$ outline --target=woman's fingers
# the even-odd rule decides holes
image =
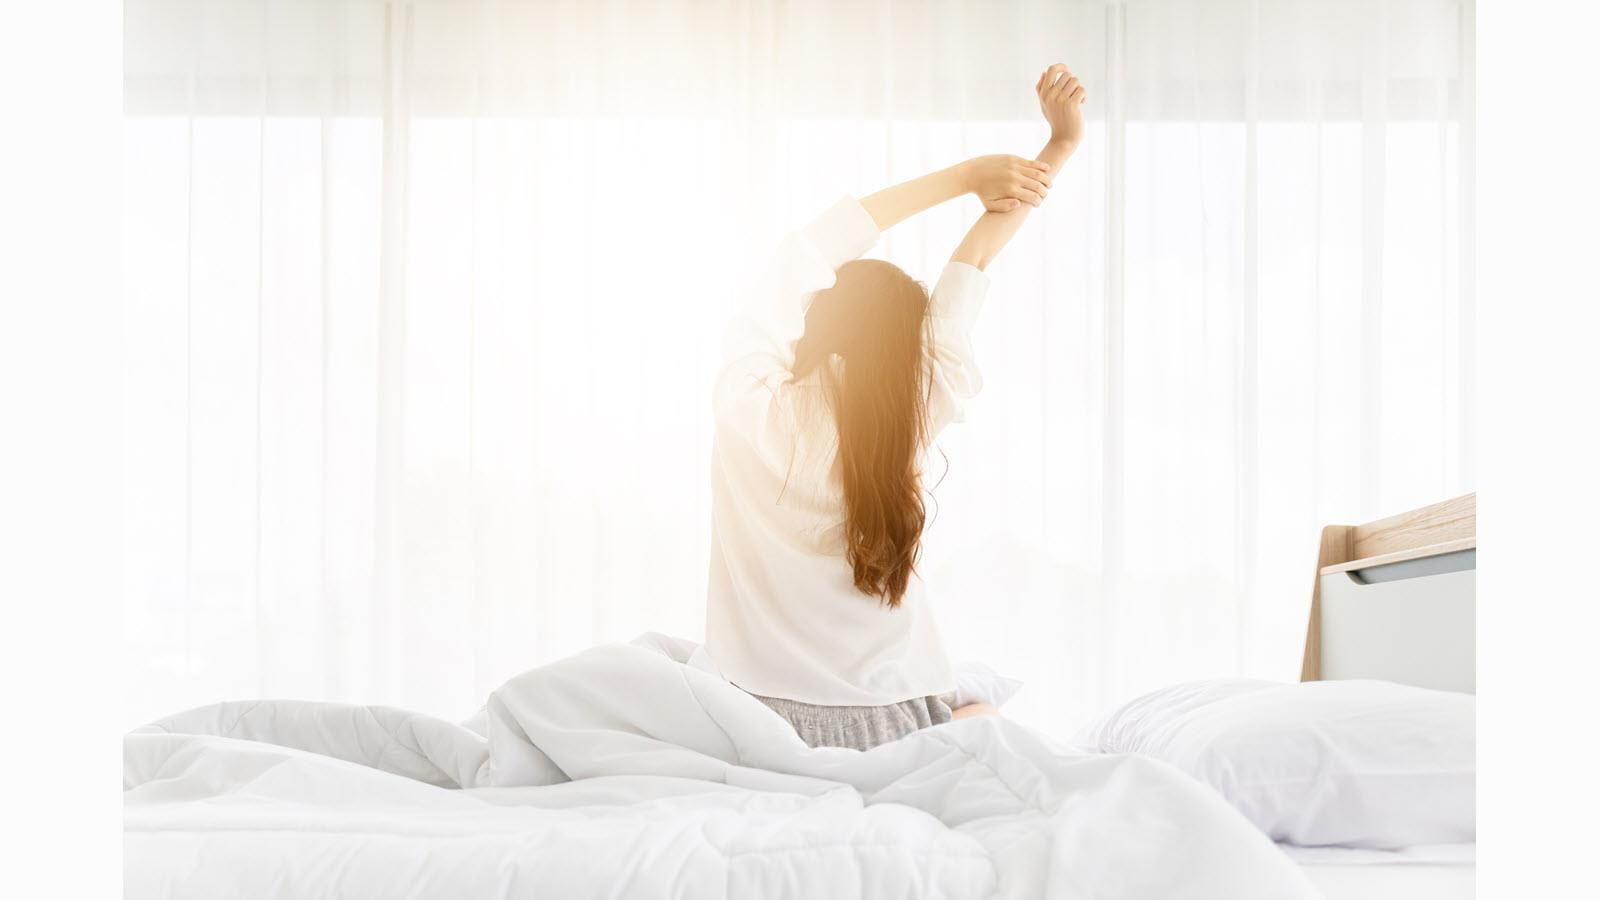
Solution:
[[[1046,187],[1050,186],[1053,177],[1048,164],[1041,161],[1019,157],[1011,157],[1010,164],[1010,171],[1013,178],[1021,180],[1031,179],[1040,182]]]
[[[1081,103],[1086,99],[1086,90],[1080,85],[1070,94],[1068,99]]]
[[[1012,196],[1037,207],[1044,201],[1046,191],[1041,187],[1037,188],[1024,184],[1020,184],[1012,189]]]
[[[1027,179],[1029,178],[1043,182],[1048,187],[1051,181],[1050,166],[1046,163],[1036,160],[1019,157],[1011,157],[1011,164],[1012,173],[1015,177]]]
[[[1059,63],[1049,66],[1042,75],[1039,83],[1036,87],[1036,91],[1043,93],[1054,87],[1063,75],[1071,75],[1064,64]]]

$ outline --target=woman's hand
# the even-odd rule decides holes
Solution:
[[[1039,79],[1036,88],[1042,113],[1052,129],[1051,141],[1066,144],[1075,148],[1082,138],[1083,128],[1082,106],[1086,98],[1086,89],[1064,64],[1057,63],[1046,69]]]
[[[986,209],[996,212],[1005,212],[1016,209],[1024,202],[1037,207],[1047,195],[1051,180],[1050,168],[1048,164],[1011,155],[998,154],[974,158],[963,164],[963,189],[979,197]]]
[[[1048,186],[1051,173],[1058,172],[1072,155],[1083,135],[1082,107],[1085,91],[1063,64],[1045,70],[1036,86],[1041,108],[1052,129],[1051,138],[1040,151],[1034,164],[1042,169],[1043,174],[1035,177]],[[952,260],[983,270],[1013,237],[1032,211],[1014,199],[1001,199],[1000,203],[1018,205],[1004,206],[991,205],[986,194],[985,205],[990,211],[981,216],[952,255]]]

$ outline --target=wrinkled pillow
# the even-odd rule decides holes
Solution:
[[[957,682],[954,697],[949,704],[953,709],[977,702],[982,702],[998,708],[1012,698],[1023,685],[1022,681],[1001,675],[983,663],[972,661],[966,661],[951,666]]]
[[[1093,752],[1142,754],[1166,761],[1213,787],[1274,840],[1304,846],[1340,846],[1389,849],[1418,845],[1475,842],[1475,698],[1471,695],[1368,680],[1285,683],[1236,679],[1192,682],[1156,691],[1130,702],[1081,731],[1073,743]]]

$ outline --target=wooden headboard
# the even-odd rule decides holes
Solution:
[[[1321,614],[1321,587],[1323,574],[1351,572],[1476,548],[1475,493],[1459,497],[1361,525],[1330,525],[1323,528],[1313,584],[1311,606],[1302,667],[1302,681],[1320,680],[1322,671]]]

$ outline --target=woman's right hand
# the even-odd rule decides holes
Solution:
[[[1047,68],[1041,76],[1036,87],[1042,113],[1052,129],[1051,141],[1062,143],[1075,147],[1081,140],[1084,128],[1082,112],[1082,106],[1086,98],[1086,89],[1064,64],[1057,63]]]
[[[978,196],[987,210],[998,212],[1005,212],[1018,208],[1022,202],[1038,207],[1047,195],[1051,179],[1050,166],[1046,163],[1006,154],[998,154],[974,158],[964,163],[963,184],[965,190]]]

